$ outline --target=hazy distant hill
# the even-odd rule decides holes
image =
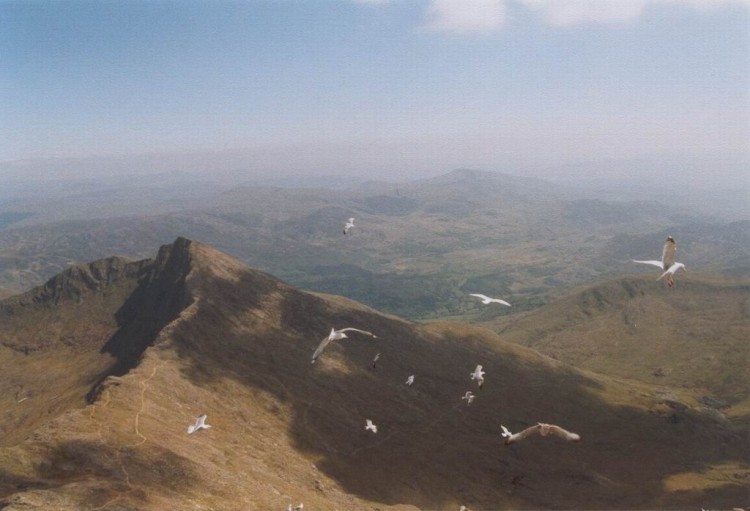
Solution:
[[[746,424],[733,423],[683,389],[621,381],[581,371],[499,338],[488,330],[457,323],[412,324],[341,297],[302,292],[205,245],[181,238],[161,248],[155,259],[130,262],[116,257],[68,269],[43,286],[0,302],[0,388],[9,390],[0,394],[0,507],[10,510],[177,509],[268,510],[303,501],[310,510],[437,509],[454,511],[462,504],[472,509],[644,509],[727,508],[745,504],[749,472]],[[538,421],[556,422],[582,435],[579,445],[539,436],[510,447],[502,445],[500,423],[515,431]],[[354,326],[376,332],[378,339],[355,337],[331,345],[316,364],[310,364],[311,352],[332,327]],[[186,427],[204,412],[212,429],[187,436]],[[477,363],[487,370],[485,387],[479,391],[468,376]],[[467,389],[478,395],[471,407],[459,399]],[[376,436],[363,429],[367,417],[379,426]],[[417,375],[411,388],[403,383],[409,374]],[[375,370],[370,363],[376,353],[382,354]]]
[[[151,247],[182,235],[205,241],[264,271],[269,271],[300,287],[348,296],[388,312],[415,318],[463,317],[469,319],[493,313],[478,306],[467,294],[475,291],[507,297],[514,305],[513,312],[536,308],[572,286],[632,271],[628,258],[657,258],[666,232],[677,236],[680,255],[690,268],[735,277],[750,277],[750,252],[737,238],[750,237],[750,222],[707,225],[691,215],[651,202],[620,203],[597,200],[568,200],[556,192],[556,186],[540,180],[487,172],[460,170],[439,177],[398,184],[369,182],[347,190],[240,187],[211,199],[176,201],[177,192],[150,214],[147,197],[140,198],[126,217],[66,220],[66,207],[57,208],[60,222],[23,226],[31,220],[21,220],[0,231],[0,289],[21,291],[37,285],[72,262],[90,260],[115,253],[131,257],[146,257]],[[356,227],[345,237],[340,230],[346,218],[355,217]],[[160,208],[179,206],[180,210],[164,214]],[[122,212],[124,203],[111,208]]]

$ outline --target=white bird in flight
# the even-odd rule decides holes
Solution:
[[[471,380],[477,380],[478,384],[478,387],[481,389],[483,385],[484,381],[484,376],[485,372],[483,371],[482,370],[482,365],[478,365],[475,369],[471,374],[470,372]]]
[[[346,235],[350,229],[354,227],[354,218],[349,218],[345,225],[343,229],[343,234]]]
[[[580,435],[566,430],[556,425],[541,423],[539,423],[513,435],[508,429],[501,425],[503,431],[501,436],[505,437],[505,444],[508,445],[519,441],[533,434],[537,433],[543,436],[547,436],[551,434],[559,437],[571,442],[577,442],[581,439]]]
[[[344,339],[349,337],[343,332],[352,331],[364,334],[376,338],[378,337],[370,332],[354,328],[347,328],[336,330],[332,328],[331,333],[325,338],[321,342],[313,354],[312,359],[312,363],[314,363],[320,355],[332,341]]]
[[[380,357],[380,353],[377,353],[373,359],[372,364],[372,368],[375,369],[376,369],[376,364]]]
[[[653,260],[632,260],[636,263],[647,264],[659,267],[664,271],[657,280],[661,280],[663,277],[668,276],[666,282],[668,287],[672,288],[675,285],[673,275],[680,269],[687,271],[683,263],[675,262],[676,243],[672,236],[668,236],[663,247],[662,259],[661,261]]]
[[[197,418],[195,424],[188,426],[187,433],[191,434],[201,429],[207,429],[212,427],[211,425],[207,425],[205,422],[207,418],[207,414],[203,414]]]
[[[373,432],[373,433],[377,433],[377,427],[370,419],[366,419],[366,423],[365,430],[369,430]]]
[[[411,386],[414,382],[415,375],[410,375],[405,382],[407,386]]]
[[[467,391],[461,399],[467,401],[467,406],[471,404],[475,397],[471,392],[472,391]]]
[[[488,296],[481,294],[470,294],[470,296],[473,296],[478,298],[481,299],[483,304],[498,303],[506,306],[511,307],[511,304],[506,301],[500,299],[488,297]]]

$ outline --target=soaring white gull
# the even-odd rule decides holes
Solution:
[[[366,419],[366,423],[365,430],[369,430],[373,432],[373,433],[377,433],[377,427],[370,419]]]
[[[407,379],[405,383],[407,386],[411,386],[414,382],[415,375],[410,375]]]
[[[511,307],[511,304],[506,301],[500,299],[488,297],[488,296],[481,294],[470,294],[470,296],[473,296],[478,298],[481,299],[483,304],[498,303],[506,306]]]
[[[352,331],[367,335],[376,338],[378,337],[370,332],[354,328],[347,328],[336,330],[332,328],[331,333],[325,338],[321,342],[313,354],[312,359],[312,363],[314,363],[320,355],[332,341],[344,339],[348,337],[344,332]]]
[[[663,249],[662,257],[661,261],[653,260],[632,260],[636,263],[647,264],[659,267],[664,271],[657,280],[659,280],[666,276],[667,276],[666,282],[668,287],[672,288],[675,285],[673,275],[680,269],[686,270],[684,263],[675,262],[676,243],[672,236],[668,236],[665,242]]]
[[[501,425],[503,431],[501,436],[505,437],[505,444],[508,445],[519,441],[533,434],[537,433],[543,436],[554,435],[564,439],[570,442],[577,442],[581,439],[580,435],[566,430],[556,425],[541,423],[539,423],[513,435],[508,429]]]
[[[471,374],[470,372],[471,380],[477,380],[478,384],[478,387],[481,389],[483,385],[484,381],[484,376],[485,372],[483,371],[482,370],[482,365],[478,365],[475,369]]]
[[[206,424],[207,415],[203,414],[196,419],[195,424],[188,426],[187,433],[191,434],[201,429],[207,429],[213,427]]]
[[[346,235],[350,229],[354,227],[354,218],[349,218],[345,225],[343,229],[343,234]]]
[[[467,405],[470,405],[474,399],[476,397],[470,392],[472,391],[467,391],[461,399],[467,401]]]

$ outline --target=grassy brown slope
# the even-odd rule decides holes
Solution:
[[[142,267],[141,263],[131,263],[119,258],[112,258],[83,266],[72,267],[40,287],[21,295],[3,300],[0,304],[0,318],[2,329],[0,340],[0,365],[3,369],[2,387],[4,391],[0,393],[0,408],[14,419],[0,422],[0,445],[13,445],[28,435],[42,424],[72,407],[82,407],[86,405],[84,397],[98,378],[118,362],[112,355],[99,350],[118,329],[118,320],[113,312],[119,309],[137,286]]]
[[[654,383],[699,389],[723,401],[735,404],[747,399],[749,394],[747,369],[750,362],[750,326],[749,317],[750,282],[732,282],[711,280],[683,274],[674,289],[668,289],[650,277],[618,279],[574,293],[525,316],[504,318],[490,325],[504,339],[534,348],[564,362],[605,374]]]
[[[184,286],[192,300],[159,333],[140,364],[122,378],[105,380],[98,400],[88,408],[72,410],[37,430],[34,439],[0,451],[0,493],[11,506],[54,504],[66,509],[283,509],[288,502],[305,501],[305,509],[410,509],[455,509],[462,503],[473,509],[566,508],[570,509],[681,508],[688,503],[716,507],[735,506],[745,494],[747,438],[718,416],[700,411],[690,394],[614,380],[576,370],[520,346],[503,342],[489,330],[451,323],[418,326],[341,299],[303,293],[200,244],[181,240],[170,251],[183,253]],[[560,423],[584,436],[578,446],[540,437],[511,447],[503,447],[499,433],[500,422],[515,430],[540,420]],[[331,346],[314,366],[310,364],[310,353],[331,327],[355,326],[377,332],[378,340],[354,337]],[[199,413],[207,413],[213,428],[187,437],[185,428]],[[488,371],[485,389],[478,391],[467,375],[478,362]],[[459,398],[469,388],[479,396],[468,408]],[[363,430],[366,417],[380,426],[377,436]],[[376,352],[383,353],[376,370],[369,367]],[[417,375],[413,388],[403,384],[409,373]],[[719,485],[708,484],[727,471],[729,475]]]

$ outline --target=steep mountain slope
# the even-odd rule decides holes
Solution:
[[[571,294],[524,316],[518,316],[488,324],[505,339],[534,348],[561,361],[605,374],[647,382],[698,389],[705,393],[705,401],[720,407],[747,401],[750,396],[746,371],[750,362],[750,281],[733,282],[712,280],[690,274],[680,274],[675,289],[667,289],[652,277],[626,278],[609,281]]]
[[[341,297],[304,293],[200,243],[180,239],[160,249],[157,259],[130,263],[116,258],[69,270],[40,289],[0,302],[0,363],[25,370],[0,373],[0,388],[14,388],[13,397],[4,392],[0,428],[15,433],[0,447],[0,507],[7,509],[192,509],[253,510],[284,509],[289,502],[305,502],[305,509],[457,509],[461,503],[473,510],[523,508],[591,509],[717,507],[744,505],[750,472],[746,431],[698,403],[690,392],[614,380],[578,370],[498,338],[488,330],[455,323],[412,324]],[[579,445],[538,437],[507,448],[498,434],[501,423],[516,431],[538,421],[555,422],[583,435]],[[332,344],[315,365],[310,364],[311,353],[332,327],[352,326],[376,332],[378,339],[355,337]],[[207,413],[210,429],[187,436],[186,428],[200,413]],[[487,371],[485,387],[479,391],[468,375],[477,363]],[[471,389],[478,397],[469,407],[459,397]],[[379,425],[377,435],[363,430],[367,418]],[[403,384],[409,374],[417,376],[411,388]],[[382,353],[376,369],[370,366],[375,353]]]

